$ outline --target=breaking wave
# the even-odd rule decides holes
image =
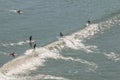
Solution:
[[[97,46],[93,45],[87,45],[83,43],[84,39],[89,39],[96,34],[101,33],[103,33],[105,29],[106,30],[112,27],[113,25],[114,24],[120,22],[118,19],[117,21],[115,17],[114,19],[109,20],[105,22],[102,22],[98,24],[91,24],[87,26],[82,30],[76,32],[70,35],[66,36],[63,37],[59,39],[59,40],[52,43],[48,45],[38,48],[37,47],[34,51],[33,49],[28,50],[24,53],[25,55],[20,56],[13,60],[8,62],[9,63],[4,64],[0,69],[0,78],[3,80],[9,80],[9,78],[11,75],[15,75],[21,73],[25,73],[29,71],[30,70],[36,70],[38,66],[44,66],[44,62],[46,62],[46,58],[59,59],[61,59],[67,61],[72,61],[76,62],[80,64],[84,64],[87,65],[90,70],[95,71],[97,69],[98,65],[96,63],[92,62],[82,59],[78,58],[74,58],[70,56],[66,57],[62,56],[59,52],[64,49],[67,48],[76,49],[80,49],[85,51],[89,53],[92,52],[94,52],[95,49],[97,49]],[[57,77],[50,75],[39,75],[35,77],[44,77],[46,79],[50,79],[50,78],[58,80],[69,80],[61,77]],[[25,41],[22,42],[9,44],[10,45],[21,45],[29,42]],[[29,78],[24,79],[22,80],[31,79],[31,77],[30,76]],[[113,57],[111,58],[115,58],[117,57]],[[109,56],[108,54],[107,56]]]

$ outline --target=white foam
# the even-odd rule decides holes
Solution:
[[[116,62],[120,61],[120,55],[113,52],[108,53],[110,54],[106,53],[103,54],[109,59]]]
[[[35,70],[37,66],[43,66],[43,62],[45,62],[45,60],[44,59],[40,59],[35,57],[31,55],[27,56],[22,56],[9,62],[3,66],[0,70],[0,72],[1,72],[7,75],[11,75],[20,73],[24,73],[28,71],[26,70]]]
[[[18,13],[18,10],[14,9],[12,10],[8,10],[13,13]],[[20,11],[20,13],[23,13],[23,11]]]
[[[4,74],[8,75],[12,75],[21,73],[25,73],[29,71],[29,70],[33,70],[37,69],[38,66],[44,66],[44,62],[46,61],[46,58],[61,59],[68,61],[73,61],[84,64],[89,65],[89,68],[92,67],[90,68],[95,70],[97,67],[97,65],[95,63],[80,59],[75,59],[71,57],[65,57],[61,55],[58,53],[51,52],[51,51],[44,48],[36,48],[38,49],[31,51],[33,50],[29,50],[25,52],[30,54],[24,55],[26,56],[21,56],[11,61],[6,64],[1,68],[0,67],[0,72],[2,72]]]
[[[40,59],[51,58],[56,59],[60,59],[69,61],[73,61],[86,64],[96,67],[94,66],[97,66],[95,63],[91,62],[81,59],[77,58],[79,59],[75,59],[71,57],[65,57],[58,53],[54,52],[52,52],[52,51],[45,48],[38,48],[34,51],[35,50],[30,50],[26,51],[27,56],[28,55],[32,55],[31,54],[39,56]],[[33,52],[34,52],[34,53],[33,54]],[[27,55],[27,53],[28,53],[28,54]]]
[[[89,38],[99,32],[99,28],[98,24],[92,24],[88,26],[82,30],[77,32],[73,34],[71,35],[73,35],[75,39],[80,39],[80,40],[84,39]]]
[[[97,46],[89,45],[88,46],[84,44],[83,44],[81,40],[75,39],[69,36],[69,38],[67,35],[67,40],[65,37],[64,42],[65,42],[67,47],[74,49],[82,49],[87,52],[89,53],[94,51],[92,50],[94,50],[98,47]]]
[[[21,77],[17,76],[14,76],[14,79],[11,80],[17,80],[15,79],[20,80],[39,80],[37,79],[43,80],[47,80],[45,79],[49,80],[47,79],[54,80],[69,80],[69,79],[62,77],[55,76],[42,74],[38,74],[34,76],[21,76],[23,77],[19,76]]]
[[[28,40],[24,41],[22,41],[14,43],[11,42],[7,43],[2,43],[1,42],[2,46],[6,47],[11,46],[22,46],[22,45],[30,43],[31,42]],[[36,41],[34,40],[31,41],[33,43]]]

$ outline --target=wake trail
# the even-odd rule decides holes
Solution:
[[[23,76],[18,76],[20,77],[16,76],[13,77],[12,75],[12,78],[9,79],[12,80],[17,80],[15,79],[20,80],[39,80],[37,79],[44,80],[42,79],[46,80],[50,79],[48,80],[70,80],[70,79],[62,77],[58,76],[60,77],[51,75],[39,74],[38,74],[34,76],[27,76],[29,75]]]
[[[28,40],[24,41],[22,41],[14,43],[11,42],[7,43],[1,43],[1,45],[5,47],[12,46],[20,46],[30,43],[30,41]],[[33,40],[32,43],[36,42],[36,40]],[[38,40],[37,39],[37,41],[38,41]]]
[[[0,55],[10,55],[6,52],[0,51]]]

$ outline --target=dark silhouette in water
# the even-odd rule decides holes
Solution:
[[[30,47],[32,47],[32,35],[31,37],[30,35],[29,40]]]
[[[92,22],[88,20],[86,24],[86,26],[89,26],[91,23]]]
[[[63,37],[63,33],[61,31],[60,33],[60,37]]]
[[[36,44],[34,44],[33,48],[36,49]]]
[[[32,41],[32,36],[31,37],[30,35],[29,40]]]
[[[20,14],[23,12],[21,10],[17,10],[17,13]]]
[[[15,57],[18,55],[14,52],[9,54],[11,55],[9,56]]]
[[[87,24],[91,24],[91,20],[90,22],[88,19]]]

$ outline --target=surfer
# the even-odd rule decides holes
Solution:
[[[88,19],[87,23],[90,24],[91,23]]]
[[[17,13],[20,14],[23,12],[21,10],[17,10]]]
[[[60,37],[63,37],[63,33],[61,31],[60,33]]]
[[[24,12],[21,10],[14,9],[12,10],[8,10],[11,12],[20,14]]]
[[[14,52],[9,54],[11,55],[10,56],[16,57],[18,55]]]
[[[32,36],[31,37],[30,35],[29,40],[32,41]]]
[[[36,48],[36,44],[35,43],[33,47],[35,51]]]
[[[30,35],[29,40],[30,47],[32,47],[32,35],[31,37]]]
[[[86,26],[90,25],[91,23],[92,22],[88,20]]]

